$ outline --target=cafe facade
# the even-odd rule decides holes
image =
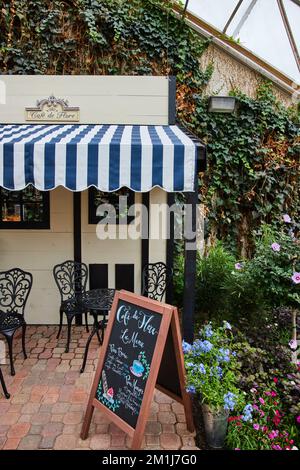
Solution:
[[[185,193],[192,210],[193,218],[190,242],[194,242],[198,196],[197,187],[198,172],[205,169],[205,146],[193,136],[176,124],[176,83],[174,77],[88,76],[0,76],[0,264],[2,272],[17,266],[33,274],[33,285],[26,310],[26,324],[57,324],[59,320],[59,296],[53,277],[53,266],[68,259],[87,263],[89,270],[89,289],[108,287],[127,290],[140,294],[142,287],[142,268],[148,263],[163,262],[173,270],[174,236],[174,216],[169,217],[159,206],[172,207],[176,193]],[[191,340],[195,305],[196,250],[190,247],[185,250],[185,263],[183,323],[184,336]],[[116,219],[103,221],[107,214],[96,212],[99,207],[109,205],[114,206]],[[173,303],[172,281],[168,286],[165,301]],[[99,221],[102,235],[106,228],[112,229],[113,236],[99,236]],[[140,203],[147,208],[146,213],[138,209]],[[125,204],[120,206],[120,195]]]

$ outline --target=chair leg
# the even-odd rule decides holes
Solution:
[[[88,321],[88,315],[86,311],[85,313],[85,317],[86,331],[89,332]]]
[[[56,339],[59,339],[60,334],[62,329],[63,323],[63,312],[64,311],[60,310],[60,320],[58,333]]]
[[[15,375],[15,371],[13,361],[13,336],[14,332],[5,335],[8,345],[10,362],[11,374],[13,376]]]
[[[26,325],[25,323],[22,327],[22,346],[24,358],[27,359],[26,349],[25,344],[26,326]]]
[[[69,347],[71,336],[71,331],[72,321],[74,317],[74,315],[67,316],[67,329],[68,327],[67,334],[67,343],[65,351],[67,354],[69,351]]]
[[[5,397],[8,399],[10,398],[10,395],[7,390],[3,375],[1,369],[0,370],[0,382],[2,386]]]

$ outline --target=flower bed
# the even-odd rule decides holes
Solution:
[[[183,343],[187,376],[187,391],[193,395],[197,414],[201,414],[201,404],[209,405],[210,409],[217,414],[222,410],[229,412],[227,434],[225,446],[229,449],[250,450],[293,450],[298,448],[300,444],[300,417],[299,408],[300,386],[299,369],[289,361],[286,366],[289,370],[278,368],[274,377],[276,357],[268,358],[264,351],[249,345],[243,334],[232,327],[228,322],[224,322],[222,326],[213,327],[211,323],[206,324],[199,332],[193,344]],[[197,437],[199,442],[204,443],[203,432],[205,428],[203,424],[203,417],[195,416],[199,431],[202,435]],[[289,350],[286,346],[286,353],[290,354]],[[254,370],[250,370],[254,363]]]

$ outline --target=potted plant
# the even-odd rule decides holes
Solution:
[[[223,326],[214,329],[210,323],[206,325],[199,331],[199,335],[192,345],[183,340],[183,349],[185,360],[185,364],[187,375],[187,382],[186,386],[188,392],[195,395],[201,402],[206,438],[208,445],[213,448],[223,448],[227,429],[229,412],[235,409],[235,405],[243,403],[243,398],[237,387],[238,373],[238,361],[235,352],[232,347],[233,336],[231,326],[228,322],[224,321]]]

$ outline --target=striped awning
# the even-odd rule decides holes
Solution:
[[[113,191],[125,186],[135,191],[146,192],[157,186],[169,192],[194,190],[196,167],[197,144],[177,126],[83,125],[61,124],[55,125],[22,124],[24,125],[0,125],[0,186],[10,190],[21,190],[30,183],[40,190],[50,190],[58,186],[63,186],[73,191],[81,191],[93,186],[103,191]]]

